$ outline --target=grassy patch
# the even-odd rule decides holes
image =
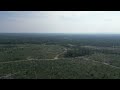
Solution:
[[[120,78],[120,70],[115,68],[98,63],[90,62],[92,61],[87,61],[83,59],[58,59],[60,60],[48,61],[44,60],[36,61],[28,61],[16,63],[0,64],[0,76],[6,75],[10,73],[12,73],[21,72],[17,74],[12,76],[12,78],[23,79],[112,79],[110,78],[116,79]]]
[[[56,45],[46,45],[32,44],[28,45],[30,44],[23,45],[25,44],[21,45],[18,45],[12,48],[6,48],[0,51],[0,62],[10,61],[19,60],[23,60],[28,58],[35,59],[41,59],[45,58],[44,59],[48,58],[52,59],[53,58],[58,54],[64,51],[64,48],[62,46]]]

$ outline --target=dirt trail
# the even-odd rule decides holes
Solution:
[[[103,64],[108,65],[114,68],[120,69],[120,67],[114,66],[107,63],[103,63]]]
[[[1,76],[0,79],[5,79],[9,78],[10,79],[11,78],[12,80],[11,76],[15,75],[21,72],[18,72],[16,73],[11,74],[11,73],[4,76]]]
[[[65,53],[66,51],[67,53],[67,47],[66,49],[65,47],[63,52],[59,54],[54,57],[54,60],[59,59],[59,56]]]
[[[24,60],[14,61],[0,62],[0,64],[14,63],[21,62],[29,61],[33,61],[46,60],[55,60],[60,59],[59,56],[65,53],[66,51],[67,53],[67,48],[64,48],[64,51],[61,53],[57,55],[52,59],[30,59]],[[92,62],[99,63],[110,66],[114,68],[120,69],[120,67],[114,66],[107,63],[97,61],[93,60],[91,60]],[[78,58],[84,58],[86,60],[90,60],[90,59],[83,57],[75,57]],[[9,74],[4,77],[8,77],[14,74]],[[0,78],[1,78],[1,77],[0,76]]]
[[[87,59],[89,58],[84,58],[85,60],[89,60],[93,62],[102,64],[115,68],[120,69],[120,67],[115,66],[113,65],[108,64],[110,63],[101,62],[93,60]]]
[[[1,64],[13,63],[22,62],[29,61],[33,61],[46,60],[55,60],[59,59],[59,57],[60,55],[65,53],[67,50],[67,48],[63,48],[66,49],[61,53],[57,55],[52,59],[31,59],[23,60],[13,61],[1,62],[0,63]]]
[[[30,60],[23,60],[13,61],[1,62],[0,63],[1,64],[13,63],[22,62],[29,61],[33,61],[46,60],[55,60],[53,59],[32,59]]]

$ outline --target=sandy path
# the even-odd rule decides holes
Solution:
[[[15,73],[11,74],[11,73],[0,77],[0,79],[5,79],[9,78],[9,80],[11,76],[21,73],[19,72]],[[12,78],[11,77],[11,79],[12,79]]]
[[[67,53],[67,48],[64,48],[64,51],[61,53],[57,55],[52,59],[36,59],[24,60],[14,61],[0,62],[0,64],[14,63],[21,62],[29,61],[33,61],[46,60],[55,60],[60,59],[59,56],[65,53],[66,51]],[[120,69],[120,67],[114,66],[107,63],[99,62],[100,61],[91,60],[92,62],[99,63],[109,66],[113,67],[114,68]],[[90,60],[90,59],[83,57],[78,57],[79,58],[84,58],[86,60]],[[9,75],[5,76],[7,77],[11,75],[10,73]],[[77,57],[76,57],[76,58],[77,58]]]
[[[66,51],[67,53],[67,47],[66,49],[65,47],[63,52],[59,54],[54,57],[54,60],[59,59],[59,56],[65,53]]]
[[[59,57],[60,55],[65,53],[67,50],[67,48],[65,48],[65,50],[61,53],[57,55],[52,59],[35,59],[23,60],[13,61],[1,62],[0,63],[1,64],[13,63],[22,62],[29,61],[33,61],[46,60],[55,60],[59,59]]]
[[[113,65],[108,64],[110,63],[101,62],[93,60],[91,60],[87,58],[84,57],[85,60],[87,60],[97,63],[103,64],[117,69],[120,69],[120,67],[115,66]]]

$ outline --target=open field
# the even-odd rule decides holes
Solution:
[[[19,60],[32,59],[32,58],[35,59],[51,59],[53,58],[60,53],[61,53],[65,50],[64,49],[62,46],[56,45],[40,45],[34,44],[31,44],[27,45],[15,45],[14,47],[8,48],[2,48],[1,46],[0,57],[0,62],[11,61],[15,60]]]

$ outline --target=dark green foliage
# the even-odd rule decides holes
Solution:
[[[36,34],[38,33],[34,34],[35,33],[31,34],[30,33],[28,34],[23,33],[21,34],[15,33],[7,34],[3,33],[3,35],[1,32],[0,37],[0,44],[42,44],[44,43],[48,45],[49,44],[56,44],[63,45],[71,43],[72,44],[80,45],[85,46],[83,45],[96,46],[102,47],[101,46],[105,47],[120,46],[120,36],[118,35],[90,35],[74,34]]]
[[[107,63],[114,66],[120,67],[120,55],[114,54],[107,54],[101,53],[98,53],[94,54],[90,56],[89,55],[90,60],[93,60],[105,63]]]
[[[93,51],[87,48],[80,47],[76,48],[78,47],[74,48],[72,48],[72,49],[67,51],[67,53],[63,56],[68,57],[77,57],[81,56],[90,55],[94,53]]]
[[[37,61],[28,61],[24,62],[16,63],[0,64],[0,76],[4,76],[10,74],[10,73],[12,74],[17,73],[7,78],[20,79],[111,79],[111,78],[115,79],[119,79],[120,77],[120,70],[118,69],[112,68],[112,67],[97,63],[93,63],[93,62],[80,59],[58,59],[60,60],[52,61],[47,61],[43,60]]]
[[[9,79],[120,79],[120,46],[120,36],[118,35],[87,35],[57,34],[0,34],[0,78]],[[57,60],[54,59],[56,55],[58,55],[61,54]],[[65,48],[67,48],[67,52],[63,53]],[[53,60],[48,60],[51,59]]]

